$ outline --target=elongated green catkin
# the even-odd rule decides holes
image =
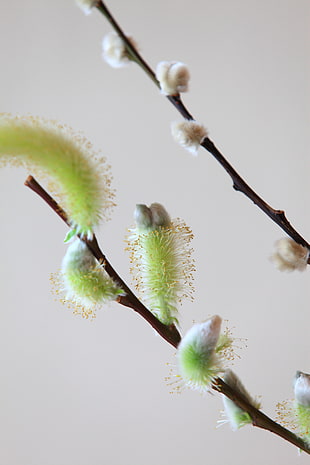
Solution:
[[[37,176],[40,180],[45,177],[49,180],[48,188],[61,202],[69,217],[69,221],[79,234],[91,237],[93,229],[106,214],[113,205],[113,192],[110,187],[109,167],[105,163],[105,158],[97,158],[92,151],[92,146],[82,135],[76,134],[69,128],[60,124],[29,116],[25,117],[14,117],[3,113],[0,117],[0,162],[4,164],[9,163],[18,166],[23,166]]]
[[[192,251],[190,244],[193,237],[192,231],[180,220],[171,220],[163,206],[155,203],[148,207],[144,205],[138,205],[135,212],[136,228],[130,230],[131,233],[127,240],[131,254],[131,261],[134,265],[132,269],[136,280],[136,286],[146,300],[149,307],[161,322],[168,325],[177,322],[177,306],[183,298],[192,296],[193,290],[193,279],[194,263],[191,255]]]

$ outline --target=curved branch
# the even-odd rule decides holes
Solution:
[[[114,269],[101,250],[94,234],[92,239],[82,238],[79,236],[86,244],[95,257],[104,268],[111,278],[115,280],[125,292],[126,296],[119,296],[117,302],[132,309],[142,316],[162,337],[174,347],[177,347],[181,339],[181,337],[175,325],[165,325],[156,318],[142,303],[134,294]],[[64,222],[70,227],[67,215],[63,209],[58,204],[42,187],[31,174],[26,180],[24,184],[41,197]]]
[[[273,221],[287,234],[296,242],[310,250],[310,245],[297,231],[290,223],[287,219],[283,210],[278,210],[271,207],[246,183],[228,161],[224,157],[216,147],[212,141],[207,137],[201,142],[201,146],[207,150],[221,165],[226,171],[232,179],[234,189],[241,192],[252,201]],[[129,40],[106,6],[102,1],[98,1],[97,8],[106,18],[114,29],[122,39],[125,45],[127,52],[130,56],[146,73],[158,87],[160,87],[154,72]],[[167,96],[167,98],[184,118],[188,120],[194,120],[194,118],[184,105],[179,94],[177,95]],[[308,262],[310,265],[310,256]]]
[[[81,238],[87,245],[95,257],[102,265],[106,271],[126,292],[126,296],[120,296],[118,302],[123,305],[131,308],[138,313],[169,343],[176,349],[181,339],[181,336],[174,325],[167,326],[160,322],[139,300],[132,292],[110,264],[101,250],[94,234],[93,239]],[[250,404],[247,401],[240,393],[229,386],[221,378],[215,378],[212,385],[214,390],[225,395],[238,405],[241,409],[247,412],[251,416],[253,426],[267,430],[275,434],[308,453],[310,453],[310,449],[306,442],[268,417]],[[66,213],[58,204],[42,187],[32,176],[28,176],[24,184],[41,197],[64,222],[70,227]]]

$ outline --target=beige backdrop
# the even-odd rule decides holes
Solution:
[[[163,202],[173,217],[182,217],[193,229],[196,266],[195,303],[186,302],[181,309],[181,326],[184,333],[192,324],[218,312],[226,320],[236,336],[246,339],[233,366],[253,395],[261,395],[264,412],[274,417],[276,403],[293,397],[292,379],[297,369],[310,372],[309,345],[309,273],[279,274],[268,260],[276,240],[283,236],[282,231],[262,214],[248,199],[231,189],[231,181],[219,165],[202,149],[196,159],[175,144],[170,135],[170,122],[180,117],[136,66],[114,71],[101,61],[101,39],[111,28],[97,11],[87,18],[71,0],[18,0],[2,4],[0,19],[0,54],[1,58],[0,91],[1,111],[55,118],[83,132],[107,156],[113,170],[117,201],[112,220],[103,226],[98,235],[105,252],[123,278],[130,283],[128,258],[124,250],[124,236],[136,203]],[[308,464],[308,457],[275,436],[249,426],[233,434],[228,425],[216,428],[222,406],[220,395],[201,395],[187,390],[175,395],[165,379],[175,364],[174,352],[135,312],[115,304],[101,310],[93,323],[74,316],[51,295],[49,275],[59,269],[65,246],[66,227],[42,202],[22,185],[27,172],[7,167],[1,171],[1,254],[0,395],[0,465],[245,465]],[[310,0],[159,0],[155,2],[114,0],[107,2],[127,32],[133,34],[152,67],[160,60],[181,60],[189,65],[192,77],[190,93],[183,98],[195,116],[209,128],[211,138],[260,194],[274,207],[285,209],[291,222],[309,239],[309,55]]]

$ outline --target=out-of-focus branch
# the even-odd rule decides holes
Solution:
[[[207,137],[201,142],[201,146],[207,150],[217,160],[230,176],[233,182],[233,188],[237,191],[241,192],[255,204],[273,221],[287,234],[296,242],[310,250],[310,245],[298,232],[290,223],[287,219],[283,210],[274,209],[265,202],[242,178],[229,162],[225,158],[210,139]],[[114,29],[122,39],[125,45],[126,50],[132,60],[136,62],[146,73],[158,87],[160,87],[154,72],[125,34],[122,29],[106,6],[103,1],[98,1],[96,7],[106,18]],[[184,118],[188,120],[194,120],[194,118],[184,105],[179,94],[175,95],[168,95],[167,98]],[[310,265],[310,256],[308,262]]]

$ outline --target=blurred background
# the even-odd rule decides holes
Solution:
[[[171,139],[170,122],[181,117],[135,64],[120,70],[112,69],[101,60],[101,39],[111,28],[97,10],[87,18],[72,1],[17,0],[3,4],[0,19],[1,86],[0,91],[1,111],[56,119],[81,131],[106,156],[112,167],[117,204],[110,222],[103,225],[97,236],[106,255],[125,281],[132,284],[124,240],[127,228],[132,225],[135,203],[162,202],[173,218],[180,217],[193,228],[196,266],[195,301],[182,304],[180,320],[182,334],[194,323],[218,313],[233,330],[240,358],[236,358],[233,367],[253,395],[261,396],[263,411],[275,419],[276,403],[293,398],[292,380],[297,369],[310,373],[309,342],[309,272],[280,274],[269,261],[275,241],[284,233],[241,194],[234,191],[226,173],[206,151],[194,158]],[[99,311],[94,321],[83,320],[56,300],[51,292],[50,273],[58,271],[67,246],[62,242],[68,229],[23,183],[29,172],[9,167],[1,170],[1,219],[0,428],[0,465],[195,465],[216,464],[244,465],[305,464],[310,459],[280,438],[250,426],[233,433],[228,425],[217,428],[222,408],[221,395],[201,395],[185,389],[178,395],[165,378],[176,373],[175,351],[131,310],[113,303]],[[144,57],[154,69],[160,60],[180,60],[189,65],[191,73],[191,90],[183,99],[194,116],[208,128],[212,140],[252,186],[275,208],[285,209],[288,219],[309,242],[309,107],[310,5],[308,0],[159,0],[155,2],[113,0],[107,4],[126,32],[134,36]]]

